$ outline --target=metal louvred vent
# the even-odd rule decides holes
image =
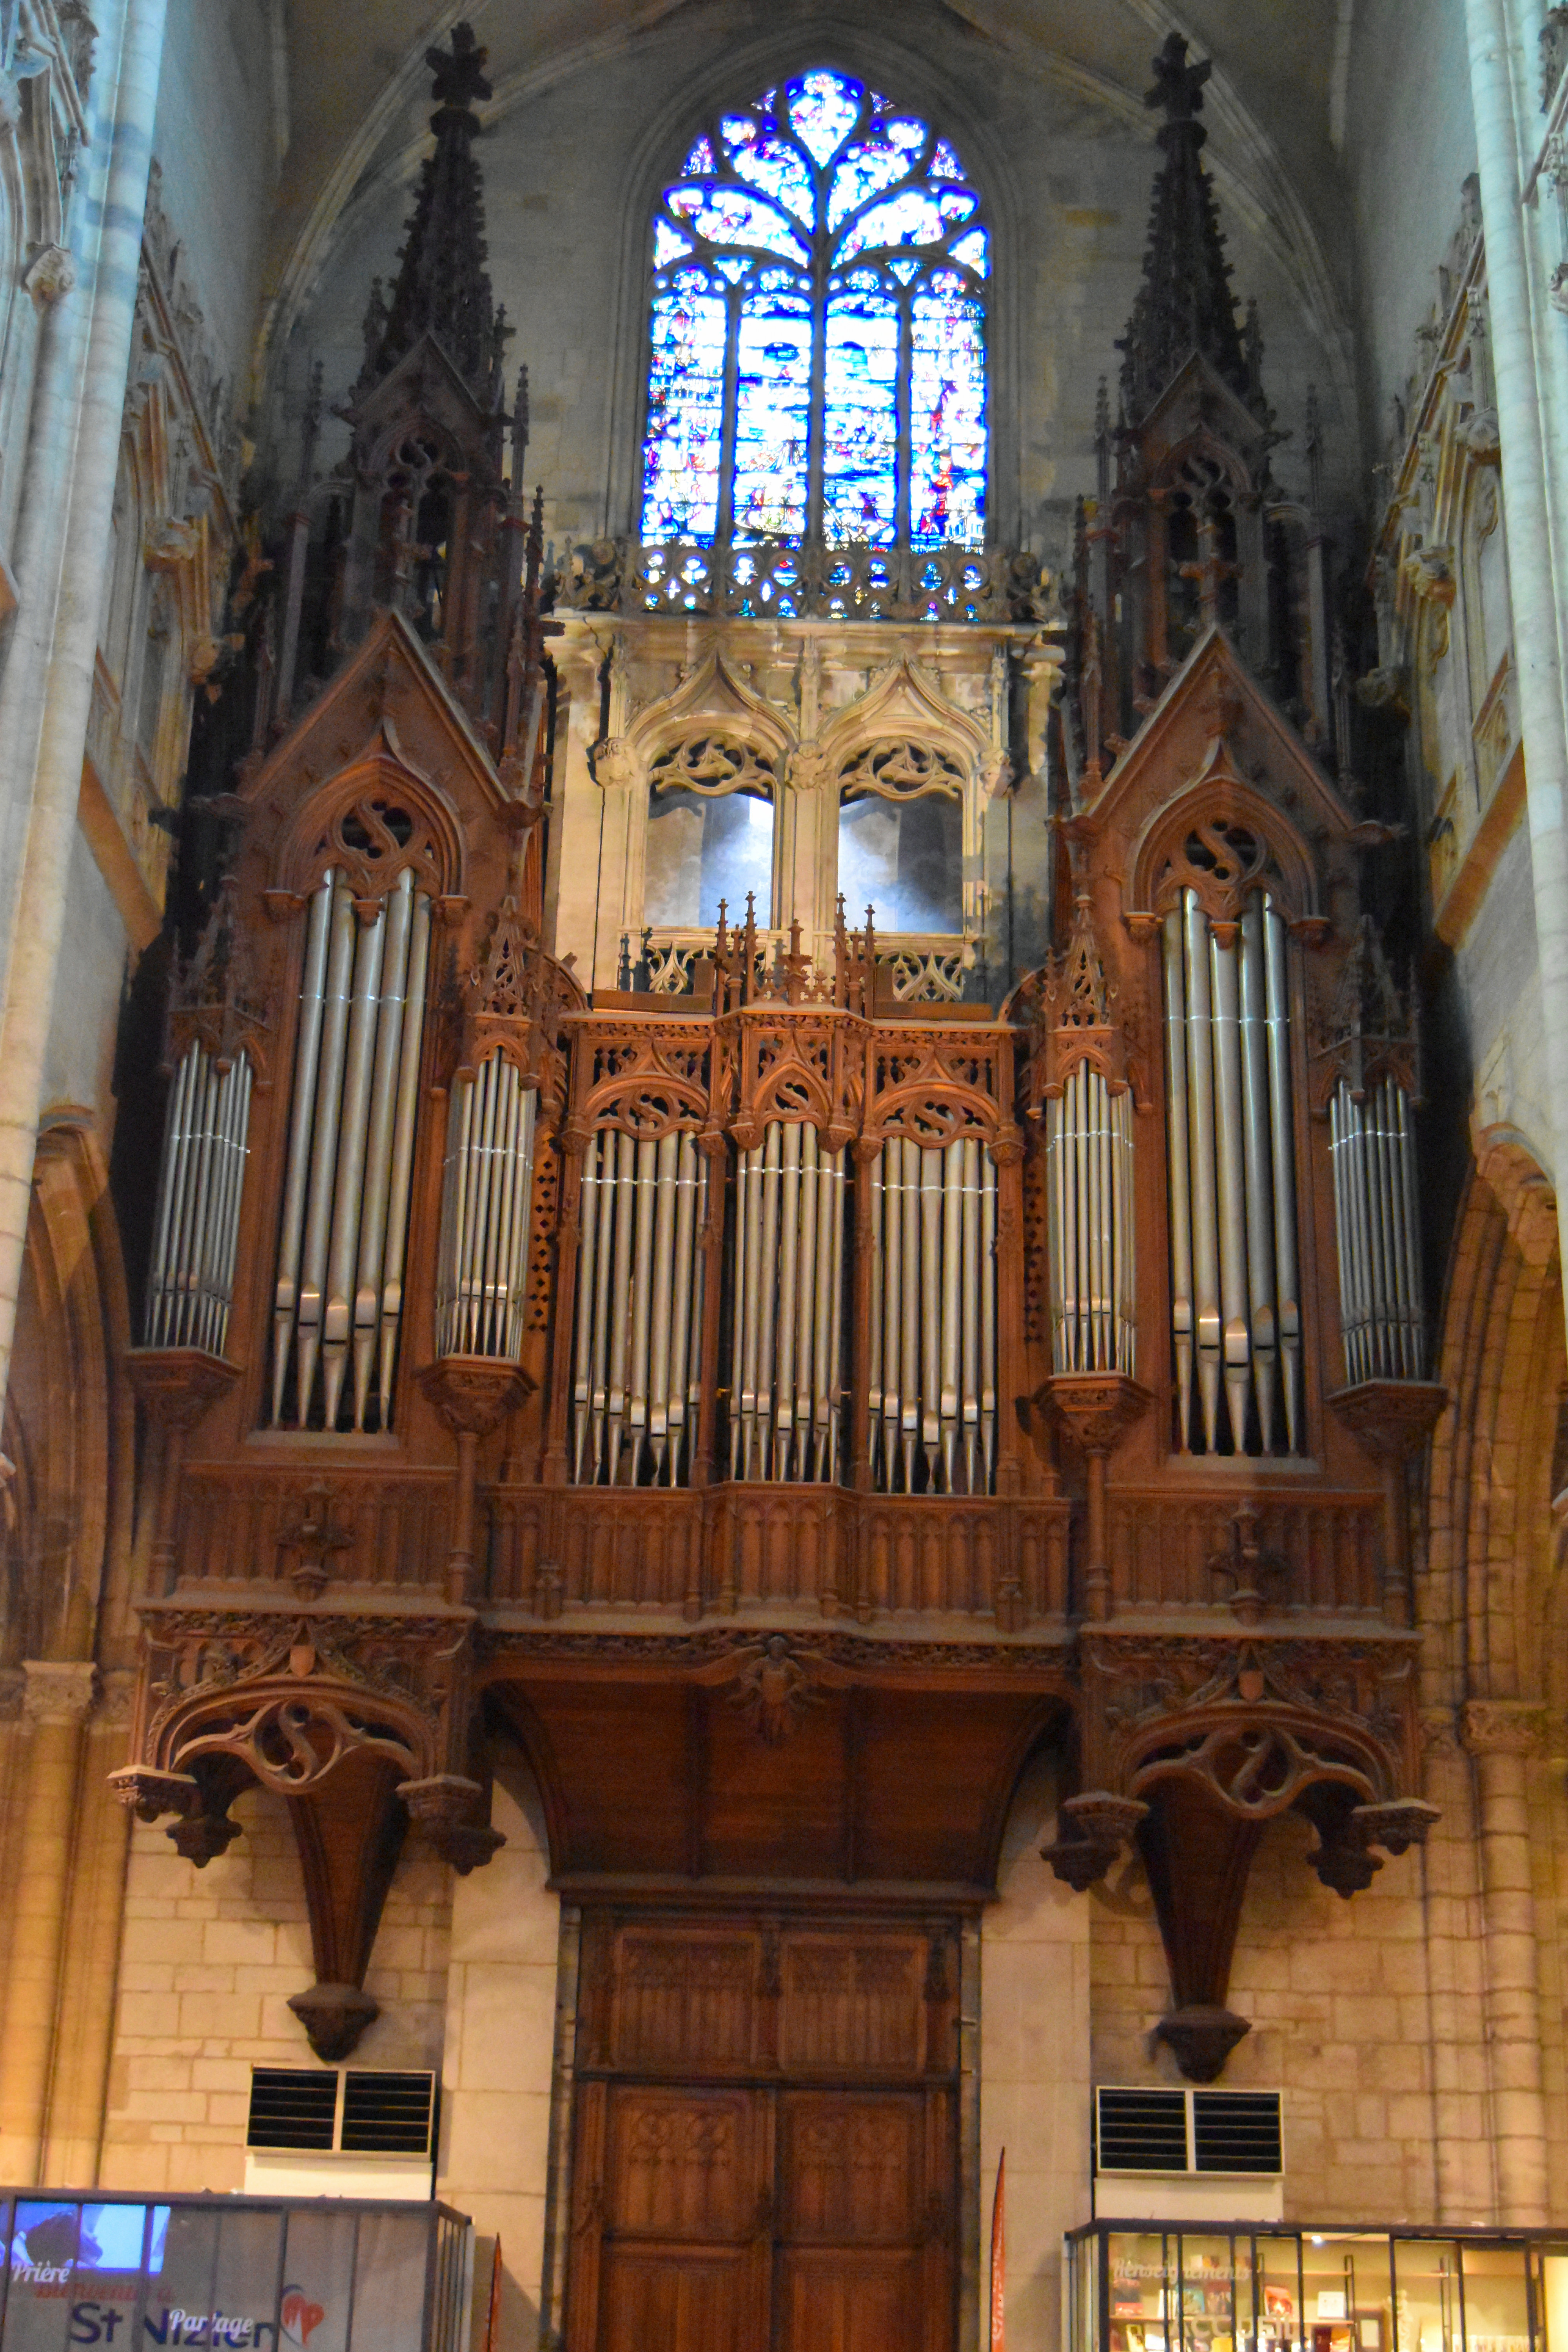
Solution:
[[[1096,2168],[1100,2173],[1279,2177],[1283,2172],[1281,2097],[1278,2091],[1245,2092],[1103,2086],[1096,2094]]]
[[[430,2152],[435,2101],[435,2076],[431,2073],[351,2070],[346,2074],[340,2147],[344,2153],[424,2156]]]
[[[1184,2172],[1188,2169],[1187,2094],[1175,2090],[1101,2087],[1097,2094],[1097,2163],[1100,2171],[1156,2171]]]
[[[333,2147],[339,2079],[336,2070],[295,2070],[255,2067],[253,2071],[246,2146],[254,2148],[329,2151]]]
[[[1200,2173],[1279,2174],[1282,2171],[1281,2105],[1279,2092],[1223,2092],[1202,2090],[1193,2093],[1194,2169]]]

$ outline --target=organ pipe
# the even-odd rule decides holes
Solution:
[[[591,1138],[584,1170],[574,1369],[572,1475],[575,1483],[676,1486],[689,1483],[699,1414],[704,1267],[696,1239],[707,1214],[707,1163],[689,1130],[648,1139],[605,1129]]]
[[[883,1491],[988,1493],[995,1457],[995,1169],[978,1138],[963,1138],[929,1148],[897,1137],[887,1140],[868,1172],[865,1209],[871,1221],[871,1329],[867,1338],[869,1377],[868,1454],[873,1480]]]
[[[1215,926],[1190,888],[1163,923],[1173,1354],[1180,1450],[1211,1454],[1300,1452],[1300,1335],[1288,998],[1283,921],[1269,899],[1253,898],[1238,923]]]
[[[244,1055],[222,1067],[198,1041],[190,1046],[174,1075],[161,1170],[146,1314],[146,1345],[158,1348],[188,1347],[223,1353],[232,1302],[252,1083],[251,1066]]]
[[[837,1475],[841,1399],[841,1302],[843,1279],[844,1151],[824,1150],[815,1126],[769,1122],[760,1144],[741,1152],[737,1165],[735,1283],[731,1349],[731,1476],[742,1480],[827,1481]]]
[[[1132,1376],[1136,1315],[1133,1285],[1131,1096],[1127,1087],[1114,1093],[1100,1070],[1082,1062],[1067,1073],[1060,1096],[1047,1097],[1046,1140],[1054,1370],[1060,1372],[1114,1371]]]
[[[526,1299],[536,1097],[510,1059],[494,1050],[453,1087],[449,1115],[436,1314],[438,1355],[468,1354],[515,1361],[521,1354]]]
[[[405,871],[386,898],[363,919],[344,876],[331,870],[312,896],[307,929],[283,1214],[274,1294],[273,1423],[279,1426],[363,1429],[387,1425],[399,1328],[429,940],[430,900]]]
[[[1425,1377],[1424,1324],[1415,1188],[1415,1150],[1408,1097],[1391,1076],[1358,1097],[1342,1078],[1331,1101],[1331,1130],[1343,1339],[1351,1383],[1371,1380],[1419,1381]]]

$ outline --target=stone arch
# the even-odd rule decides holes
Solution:
[[[124,1600],[123,1579],[130,1550],[134,1411],[120,1366],[130,1339],[129,1305],[104,1158],[86,1112],[67,1106],[47,1113],[37,1147],[11,1371],[0,1444],[12,1468],[0,1536],[0,1662],[92,1656],[103,1603]]]
[[[1483,1142],[1465,1198],[1451,1260],[1437,1372],[1450,1397],[1433,1439],[1427,1559],[1420,1611],[1438,1685],[1427,1696],[1450,1706],[1467,1697],[1540,1698],[1542,1674],[1556,1681],[1555,1697],[1568,1699],[1568,1667],[1543,1639],[1562,1575],[1552,1509],[1553,1495],[1568,1478],[1558,1447],[1558,1425],[1568,1377],[1555,1200],[1547,1179],[1520,1138],[1496,1131]]]

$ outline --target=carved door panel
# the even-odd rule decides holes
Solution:
[[[567,2333],[568,2352],[952,2352],[957,2227],[956,1981],[951,1928],[767,1918],[689,1920],[598,1913],[584,1919]]]
[[[929,2095],[851,2094],[813,2091],[781,2094],[778,2140],[779,2238],[775,2273],[778,2352],[927,2352],[927,2299],[936,2320],[933,2351],[951,2344],[952,2286],[940,2256],[943,2231],[937,2228],[938,2274],[927,2275],[932,2188],[945,2212],[944,2182],[927,2184]]]

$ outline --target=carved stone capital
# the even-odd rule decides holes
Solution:
[[[197,1349],[134,1349],[127,1351],[124,1361],[132,1387],[150,1421],[164,1430],[189,1433],[212,1405],[229,1391],[239,1377],[241,1368],[224,1359]]]
[[[59,245],[46,244],[37,249],[23,277],[23,285],[39,302],[49,305],[57,303],[73,289],[76,283],[76,264],[70,253]]]
[[[24,1661],[23,1718],[30,1725],[79,1722],[90,1712],[98,1693],[98,1668],[92,1661]]]
[[[1551,1731],[1549,1709],[1539,1701],[1487,1699],[1468,1701],[1460,1712],[1460,1736],[1465,1748],[1471,1754],[1500,1753],[1536,1757],[1548,1751]]]

